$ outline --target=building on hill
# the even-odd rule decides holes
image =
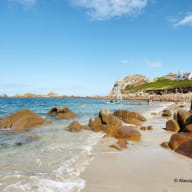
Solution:
[[[179,71],[179,73],[177,75],[176,79],[179,80],[192,80],[192,72],[183,72]]]

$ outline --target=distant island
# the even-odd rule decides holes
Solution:
[[[140,100],[145,100],[149,99],[160,100],[172,101],[180,100],[178,101],[185,100],[190,100],[192,97],[192,72],[179,72],[178,74],[172,73],[167,74],[167,75],[151,79],[139,74],[130,75],[122,79],[117,80],[114,84],[110,93],[106,96],[85,96],[87,97],[75,96],[59,95],[54,92],[50,92],[45,95],[29,93],[21,94],[17,94],[10,97],[16,98],[71,98],[94,99],[116,99],[117,94],[116,91],[118,88],[120,91],[123,99]],[[7,94],[0,94],[0,98],[5,98],[9,97]],[[173,95],[174,93],[174,98],[169,98]]]

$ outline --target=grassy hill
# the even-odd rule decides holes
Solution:
[[[175,88],[179,88],[192,87],[192,80],[172,80],[164,78],[158,78],[155,82],[147,83],[141,85],[136,87],[127,86],[124,90],[122,90],[123,93],[134,92],[142,90],[144,91],[151,90],[156,90],[160,89],[162,90]]]

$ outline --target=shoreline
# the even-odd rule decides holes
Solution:
[[[110,139],[104,138],[94,147],[93,151],[95,154],[95,158],[89,165],[81,175],[81,176],[86,182],[86,186],[81,192],[121,192],[126,191],[141,192],[148,191],[165,192],[163,191],[172,192],[178,192],[182,191],[186,192],[190,192],[192,183],[181,182],[179,181],[192,179],[192,175],[191,171],[192,167],[192,163],[191,159],[180,155],[174,152],[169,149],[165,149],[160,146],[161,143],[168,141],[170,137],[175,132],[169,132],[162,129],[165,125],[167,118],[160,118],[160,116],[155,116],[157,117],[147,119],[149,120],[144,125],[153,125],[154,129],[153,131],[141,131],[142,135],[142,139],[139,143],[129,142],[128,149],[124,149],[123,151],[119,151],[109,148]],[[174,104],[167,107],[173,112],[180,106]],[[185,103],[186,107],[188,108],[188,103]]]
[[[141,101],[145,101],[149,100],[163,102],[191,102],[192,98],[192,93],[184,94],[179,93],[181,94],[176,93],[178,94],[172,94],[158,95],[152,94],[154,95],[145,94],[147,95],[139,95],[135,94],[123,95],[123,97],[122,101],[130,100]],[[69,98],[74,99],[72,98],[83,99],[88,99],[105,100],[115,100],[117,99],[113,96],[87,96],[83,97],[79,96],[55,96],[41,95],[37,95],[29,96],[22,95],[18,96],[14,96],[0,97],[1,98],[49,98],[62,99]]]

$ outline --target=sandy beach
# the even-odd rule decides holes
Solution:
[[[109,138],[103,140],[94,148],[95,158],[82,175],[82,178],[86,180],[86,187],[82,192],[121,192],[125,191],[140,192],[146,191],[147,192],[178,192],[182,191],[187,192],[191,191],[192,181],[184,181],[187,180],[192,180],[192,163],[191,159],[180,155],[168,149],[164,149],[159,145],[163,142],[168,141],[173,132],[168,132],[162,129],[165,125],[167,118],[161,118],[158,114],[155,118],[149,118],[145,125],[153,125],[153,131],[141,131],[142,135],[142,139],[139,143],[129,142],[128,145],[128,149],[124,149],[123,151],[117,151],[114,149],[108,147],[114,140]],[[171,106],[172,111],[177,108],[176,104]]]

